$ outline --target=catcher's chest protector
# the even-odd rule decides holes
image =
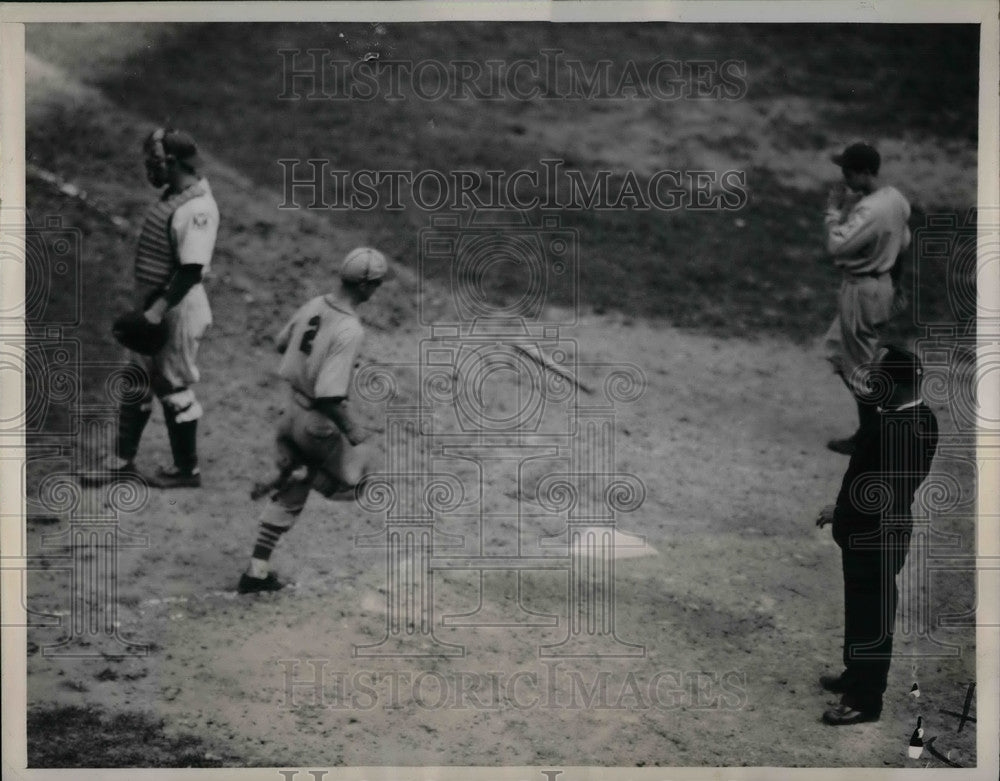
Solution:
[[[138,282],[157,287],[161,287],[167,284],[176,267],[177,262],[170,236],[170,221],[173,214],[180,206],[196,197],[204,195],[208,193],[203,184],[199,182],[172,196],[153,205],[148,211],[141,231],[136,254],[135,275]]]

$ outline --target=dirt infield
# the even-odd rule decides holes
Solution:
[[[493,765],[923,767],[906,754],[917,716],[951,762],[976,764],[975,729],[940,711],[959,711],[976,674],[974,626],[937,623],[976,608],[974,573],[968,566],[931,572],[929,552],[965,561],[975,553],[974,495],[977,476],[972,432],[953,400],[972,395],[973,362],[948,342],[928,401],[939,417],[944,440],[932,478],[962,501],[926,495],[906,578],[893,664],[881,722],[833,730],[818,720],[830,699],[816,679],[840,668],[843,599],[839,550],[814,517],[835,498],[847,461],[823,446],[855,425],[853,403],[822,357],[817,337],[832,313],[834,276],[818,259],[814,206],[824,174],[804,145],[787,157],[774,139],[756,146],[760,185],[746,215],[672,233],[649,217],[598,217],[583,234],[582,299],[577,313],[558,300],[545,313],[560,326],[565,359],[588,389],[573,396],[580,408],[597,407],[609,394],[614,472],[632,476],[642,502],[627,501],[616,522],[629,544],[613,562],[613,632],[582,632],[611,649],[605,657],[551,655],[552,647],[571,634],[573,586],[567,568],[481,571],[442,567],[434,573],[430,620],[440,653],[420,657],[364,655],[387,631],[393,574],[419,567],[418,556],[393,560],[377,545],[387,512],[353,500],[328,502],[315,495],[274,556],[275,568],[293,584],[274,596],[238,596],[234,589],[253,543],[260,506],[248,498],[252,483],[271,468],[273,426],[285,392],[275,374],[274,333],[296,304],[330,284],[334,259],[358,244],[393,240],[393,277],[361,311],[369,332],[361,367],[389,378],[394,390],[360,399],[387,471],[398,451],[427,447],[412,430],[392,439],[392,415],[422,399],[422,362],[433,321],[455,314],[446,274],[423,278],[412,254],[411,213],[396,221],[274,208],[279,196],[262,173],[275,155],[248,162],[269,125],[234,127],[232,146],[210,142],[207,168],[225,218],[208,290],[216,322],[202,348],[202,489],[121,494],[86,488],[73,496],[102,510],[118,502],[114,567],[114,632],[74,633],[72,622],[98,606],[82,601],[73,612],[73,513],[54,509],[47,482],[108,445],[109,431],[72,431],[70,448],[50,448],[43,434],[73,429],[71,408],[53,404],[29,445],[27,547],[37,567],[27,574],[27,605],[37,618],[28,633],[29,762],[37,766],[168,766],[172,755],[187,765],[212,767]],[[143,187],[136,142],[157,120],[129,77],[113,74],[112,43],[63,30],[65,44],[95,49],[92,69],[77,82],[55,64],[59,30],[40,31],[29,66],[28,160],[69,180],[135,226],[152,191]],[[545,475],[564,469],[563,454],[538,457],[518,472],[473,474],[439,449],[423,455],[462,484],[481,488],[435,519],[436,555],[569,556],[564,519],[541,490]],[[130,287],[131,237],[115,231],[101,214],[39,180],[29,180],[28,208],[37,225],[54,215],[82,238],[81,293],[55,289],[46,315],[79,307],[83,315],[72,335],[82,366],[78,397],[92,411],[107,400],[107,383],[122,357],[107,329]],[[524,111],[517,135],[538,154],[577,151],[587,166],[655,163],[657,117],[637,118],[627,143],[594,146],[608,126],[564,114],[559,125],[533,107]],[[926,127],[918,139],[892,141],[894,162],[925,161],[915,169],[935,198],[918,205],[964,213],[972,140],[957,132],[955,154],[941,167]],[[740,109],[742,133],[763,138],[776,127],[839,119],[835,103],[763,91]],[[706,137],[722,116],[706,103],[671,141],[695,161],[721,157],[719,165],[748,163],[737,141]],[[484,414],[500,420],[520,410],[531,387],[499,357],[479,391]],[[142,63],[143,51],[201,40],[208,30],[173,30],[163,38],[148,26],[135,30],[132,58],[154,82],[168,55]],[[143,441],[138,464],[149,471],[170,452],[158,410]],[[46,714],[96,736],[90,748],[44,728]],[[114,731],[156,744],[144,758],[105,740]],[[610,392],[607,379],[617,366],[628,368],[630,388]],[[453,142],[428,133],[408,154]],[[301,140],[306,148],[329,129],[312,121]],[[615,254],[626,235],[636,274]],[[460,424],[442,416],[435,432],[453,433]],[[563,140],[574,121],[592,135]],[[939,279],[918,281],[915,291],[947,285]],[[437,45],[438,28],[414,47]],[[498,520],[480,529],[476,513]],[[477,127],[484,149],[490,127]],[[343,154],[360,154],[353,138]]]
[[[826,376],[820,356],[784,343],[725,341],[593,317],[575,330],[590,359],[641,362],[649,382],[643,397],[619,411],[616,445],[620,468],[642,478],[647,498],[639,510],[620,519],[622,530],[643,535],[659,555],[618,561],[616,631],[620,639],[645,646],[644,658],[544,661],[536,652],[565,633],[565,573],[528,573],[521,584],[527,609],[561,617],[555,627],[435,628],[441,640],[466,646],[464,659],[352,659],[352,648],[377,641],[386,621],[384,552],[357,547],[356,540],[381,528],[378,515],[314,498],[275,556],[277,569],[294,580],[296,588],[269,598],[237,597],[232,591],[254,536],[256,509],[248,498],[250,479],[267,459],[270,420],[249,415],[275,401],[275,382],[229,394],[223,382],[206,383],[205,486],[200,491],[152,492],[140,511],[121,515],[121,529],[147,538],[148,545],[121,552],[117,611],[123,639],[150,645],[144,658],[114,646],[99,658],[51,660],[36,651],[59,632],[36,629],[29,664],[30,702],[102,706],[112,713],[137,709],[165,718],[170,730],[205,736],[213,754],[246,765],[503,764],[905,766],[906,737],[917,715],[959,705],[966,681],[974,679],[971,630],[942,635],[963,649],[961,658],[905,661],[922,643],[901,636],[882,722],[849,732],[829,730],[817,721],[827,699],[815,683],[819,673],[838,668],[841,622],[839,551],[813,523],[816,510],[835,495],[845,460],[824,450],[821,443],[851,421],[849,400]],[[475,610],[475,575],[453,573],[435,581],[436,616]],[[66,578],[54,571],[31,576],[32,608],[45,613],[63,608]],[[953,575],[949,582],[934,582],[934,614],[972,608],[969,576]],[[368,349],[382,364],[403,363],[418,347],[415,336],[377,335]],[[507,575],[486,589],[484,614],[509,607],[519,584]],[[153,420],[140,463],[148,468],[166,450],[159,420]],[[943,515],[934,526],[971,542],[970,522]],[[517,483],[483,486],[494,501],[514,505]],[[205,345],[216,373],[227,367],[223,338]],[[394,696],[389,687],[395,674],[423,682]],[[64,527],[29,523],[31,544]],[[974,749],[966,730],[953,756],[968,762]],[[496,389],[495,404],[517,398],[511,383]],[[539,701],[543,680],[552,680],[554,699]],[[966,481],[960,460],[940,466]],[[319,675],[324,683],[322,699],[306,684]],[[915,679],[924,691],[920,702],[907,695]],[[500,697],[483,682],[500,675]],[[512,528],[497,528],[492,535],[509,542]],[[597,733],[602,740],[580,744],[579,735]],[[524,532],[556,534],[551,524]],[[526,683],[507,688],[517,672]],[[718,479],[706,482],[706,462]]]

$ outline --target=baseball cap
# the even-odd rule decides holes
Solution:
[[[856,142],[847,147],[842,153],[831,156],[831,160],[840,167],[852,170],[867,170],[877,174],[881,162],[879,152],[872,146],[863,142]]]
[[[346,282],[360,282],[376,280],[381,280],[387,274],[388,266],[385,256],[377,250],[369,247],[360,247],[348,252],[341,265],[340,272],[341,279]]]

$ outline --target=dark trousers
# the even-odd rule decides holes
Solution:
[[[893,633],[898,600],[897,576],[905,562],[909,541],[907,533],[902,539],[879,540],[878,536],[855,538],[842,547],[842,558],[844,585],[845,623],[843,658],[845,669],[845,702],[861,710],[880,712],[892,656]]]

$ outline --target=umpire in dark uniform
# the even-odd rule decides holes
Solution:
[[[895,346],[882,349],[871,376],[872,395],[877,395],[877,412],[861,430],[835,505],[823,508],[816,523],[820,527],[832,522],[834,540],[842,550],[845,614],[843,655],[844,671],[838,676],[820,676],[822,688],[842,695],[841,704],[822,715],[828,725],[846,725],[879,719],[891,660],[893,635],[898,598],[896,578],[906,559],[912,528],[911,506],[917,489],[928,475],[938,442],[938,420],[920,398],[921,363],[915,354]]]

